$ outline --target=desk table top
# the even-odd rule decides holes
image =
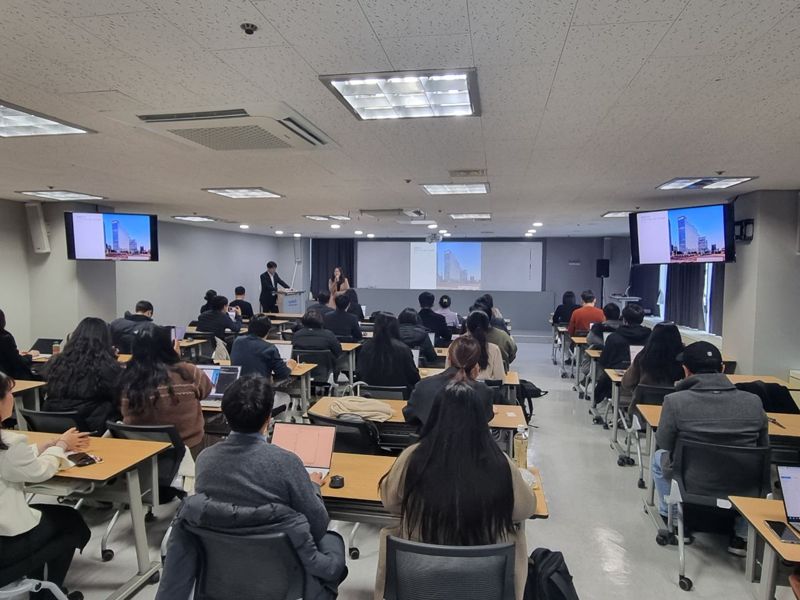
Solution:
[[[772,437],[800,437],[800,414],[772,413],[766,413],[771,420],[768,427],[768,434]],[[637,405],[636,408],[651,427],[657,428],[660,421],[660,417],[662,412],[662,406],[652,405]]]
[[[601,355],[602,351],[603,350],[595,349],[587,349],[586,351],[586,355],[591,359],[599,359]]]
[[[588,343],[587,338],[586,336],[571,336],[571,339],[574,344],[579,345],[585,345]]]
[[[774,383],[789,388],[788,382],[777,377],[766,375],[744,374],[725,374],[733,384],[761,381],[765,383]],[[609,377],[613,383],[620,383],[624,374],[625,369],[605,369],[605,372]]]
[[[342,351],[346,353],[351,352],[355,350],[361,346],[362,342],[341,342]],[[268,340],[268,342],[273,344],[280,345],[291,345],[293,341],[287,340]]]
[[[20,393],[35,389],[40,388],[46,385],[46,382],[42,381],[24,380],[16,380],[15,385],[12,391],[12,394]]]
[[[786,514],[782,501],[757,498],[731,496],[730,500],[743,517],[754,526],[758,533],[777,553],[783,560],[793,562],[800,562],[800,545],[782,542],[767,524],[768,520],[786,523]]]
[[[503,382],[504,385],[512,386],[516,386],[520,385],[520,380],[519,373],[515,371],[510,371],[504,375]],[[441,368],[431,368],[427,367],[425,368],[419,368],[418,370],[421,378],[431,377],[442,373],[445,369]]]
[[[266,313],[270,320],[274,319],[278,319],[293,320],[300,319],[303,317],[303,313]],[[272,320],[273,324],[276,322]]]

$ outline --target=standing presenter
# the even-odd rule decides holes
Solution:
[[[283,281],[277,273],[277,265],[274,261],[270,261],[266,264],[268,270],[260,275],[261,289],[259,300],[261,305],[262,311],[268,313],[274,313],[278,312],[277,298],[278,296],[278,284],[291,292],[290,286]]]

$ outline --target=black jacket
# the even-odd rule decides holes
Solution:
[[[420,430],[424,428],[430,415],[434,400],[438,394],[451,380],[457,371],[453,366],[439,374],[422,379],[416,384],[403,412],[406,422],[417,425]],[[487,423],[494,418],[493,405],[494,392],[483,383],[475,381],[473,384],[484,405]]]
[[[333,332],[327,329],[319,328],[311,328],[303,327],[294,333],[292,339],[293,349],[298,350],[330,350],[336,359],[342,354],[341,344]],[[309,360],[308,362],[314,362]]]
[[[360,304],[351,304],[347,310],[348,313],[354,315],[357,319],[360,322],[365,320],[365,317],[362,308]]]
[[[557,307],[553,315],[552,320],[553,324],[563,324],[565,325],[569,323],[573,312],[580,306],[575,304],[569,306],[561,304]]]
[[[273,275],[275,283],[274,288],[270,278],[269,273],[266,271],[260,275],[261,289],[259,299],[261,306],[265,308],[265,309],[273,306],[278,292],[277,289],[279,285],[285,288],[291,287],[281,279],[277,273]]]
[[[650,329],[641,325],[632,325],[622,324],[607,339],[599,360],[600,365],[604,368],[612,368],[616,369],[625,368],[630,365],[630,345],[643,346],[647,341],[651,333]]]
[[[243,319],[248,319],[252,318],[254,314],[252,304],[244,300],[237,299],[229,302],[229,307],[240,307],[241,315]]]
[[[424,327],[418,325],[406,324],[404,323],[399,326],[401,340],[412,349],[416,348],[420,348],[420,355],[427,365],[431,365],[435,363],[437,359],[436,353],[427,331]]]
[[[419,371],[414,363],[413,356],[409,347],[399,340],[392,339],[391,356],[386,363],[378,361],[375,351],[375,340],[369,339],[361,346],[358,357],[358,378],[370,385],[383,386],[404,386],[410,390],[420,379]]]
[[[7,331],[2,331],[0,334],[0,371],[14,379],[23,380],[36,380],[41,379],[34,375],[31,369],[32,359],[30,356],[21,356],[15,340],[12,334]]]
[[[434,344],[438,347],[447,347],[452,339],[452,335],[450,329],[444,316],[436,313],[430,308],[424,308],[419,310],[418,315],[424,326],[427,330],[435,334]]]
[[[110,328],[113,346],[116,346],[120,353],[130,354],[132,351],[132,344],[135,337],[142,331],[153,328],[155,325],[152,319],[144,315],[136,314],[132,314],[126,310],[124,317],[116,319],[110,323]]]
[[[324,325],[326,329],[331,331],[339,338],[348,338],[353,341],[360,341],[363,337],[359,323],[356,317],[348,312],[337,309],[324,315]]]
[[[241,330],[242,324],[242,318],[237,314],[235,321],[231,319],[226,312],[210,310],[199,315],[197,327],[197,332],[208,332],[212,333],[221,340],[225,340],[227,328],[233,333],[237,333]]]
[[[336,310],[326,304],[318,303],[320,302],[315,302],[307,307],[305,311],[315,310],[319,311],[323,317],[333,312]]]

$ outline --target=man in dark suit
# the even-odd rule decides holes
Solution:
[[[427,330],[435,334],[434,343],[435,347],[448,347],[452,339],[452,335],[444,316],[433,311],[432,308],[436,297],[431,292],[422,292],[418,298],[420,309],[418,314],[422,323]]]
[[[273,261],[267,262],[267,271],[260,275],[261,287],[261,291],[259,299],[263,312],[271,313],[278,312],[277,300],[278,292],[278,284],[286,289],[291,288],[277,274],[277,264]]]

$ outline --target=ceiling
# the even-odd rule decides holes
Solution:
[[[420,228],[367,217],[355,218],[361,208],[421,208],[456,235],[519,236],[537,220],[545,223],[536,236],[626,234],[626,219],[601,219],[604,211],[697,204],[726,199],[753,189],[800,189],[800,0],[292,0],[0,0],[0,99],[92,129],[97,134],[0,139],[0,199],[25,200],[17,191],[52,187],[106,196],[106,204],[129,210],[157,212],[161,217],[196,212],[252,226],[251,232],[268,233],[276,229],[312,235],[351,235],[355,228],[385,236],[420,234]],[[323,74],[476,66],[483,114],[477,117],[362,122],[357,120],[317,78]],[[137,124],[135,114],[233,108],[283,101],[333,140],[327,146],[306,150],[217,151],[158,135]],[[488,169],[489,195],[428,197],[417,184],[449,181],[449,169]],[[714,175],[759,175],[756,181],[719,192],[660,192],[655,186],[676,176]],[[284,199],[232,200],[203,192],[204,187],[262,186],[283,195]],[[355,219],[336,232],[301,215],[350,213]],[[453,222],[446,213],[490,210],[492,222]],[[257,33],[247,37],[239,27],[244,21],[259,25]]]

